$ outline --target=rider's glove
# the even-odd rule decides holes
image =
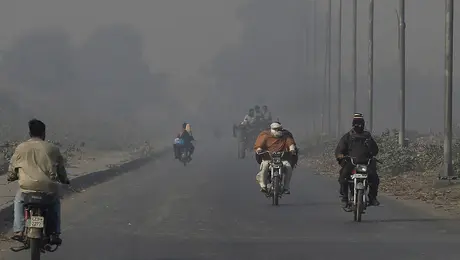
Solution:
[[[256,151],[257,154],[261,153],[263,150],[262,148],[257,148]]]
[[[8,182],[13,182],[19,179],[13,176],[8,176],[7,179]]]

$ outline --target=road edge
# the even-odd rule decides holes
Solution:
[[[452,214],[447,211],[435,208],[433,204],[422,202],[424,201],[403,198],[387,192],[379,191],[379,196],[383,196],[386,199],[392,201],[409,208],[420,211],[430,216],[435,218],[439,218],[451,220],[457,220],[460,218]],[[304,167],[310,171],[314,174],[325,178],[333,180],[335,178],[331,175],[321,173],[324,172],[305,165]]]
[[[128,172],[138,169],[150,162],[155,160],[163,156],[169,152],[171,152],[169,148],[164,148],[156,152],[154,152],[148,156],[143,156],[131,159],[116,166],[98,171],[93,172],[71,179],[71,186],[64,189],[63,194],[64,200],[73,194],[78,194],[82,190],[101,184]],[[0,220],[2,223],[0,226],[0,242],[2,238],[11,228],[13,217],[13,202],[10,205],[0,210]]]

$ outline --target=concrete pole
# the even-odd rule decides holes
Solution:
[[[357,112],[357,0],[353,0],[353,55],[352,59],[353,67],[353,113]]]
[[[405,95],[406,73],[406,53],[405,35],[406,35],[405,31],[406,27],[405,18],[405,0],[399,0],[399,47],[400,69],[400,120],[399,143],[402,148],[405,144]]]
[[[322,88],[321,109],[321,135],[327,134],[326,133],[326,121],[325,114],[327,105],[327,87],[328,75],[327,71],[328,59],[328,49],[329,51],[328,45],[327,47],[328,43],[327,33],[326,32],[324,41],[326,44],[324,51],[324,65],[323,84]],[[325,22],[326,26],[326,31],[327,29],[328,20],[326,16]]]
[[[442,177],[447,178],[452,178],[454,175],[452,164],[452,109],[453,77],[453,37],[454,1],[452,0],[446,0],[445,3],[445,117],[444,140],[444,172]]]
[[[342,0],[339,0],[339,4],[338,25],[338,77],[337,106],[337,112],[336,133],[336,137],[338,138],[340,137],[342,128],[341,124],[342,114],[341,103],[342,99],[341,88],[342,66],[342,15],[342,11],[343,7],[342,4]]]
[[[368,71],[369,79],[369,118],[368,122],[369,130],[372,134],[373,130],[373,103],[374,81],[374,0],[370,0],[369,5],[369,47],[368,45],[369,57]]]
[[[332,137],[332,123],[331,112],[332,108],[331,95],[331,73],[332,51],[332,34],[331,30],[332,24],[332,0],[328,0],[328,29],[327,27],[328,33],[327,31],[328,35],[328,46],[327,44],[328,52],[327,63],[328,69],[327,92],[327,96],[328,116],[328,135]]]
[[[317,65],[317,57],[316,42],[317,38],[316,29],[317,25],[316,6],[316,1],[313,1],[313,7],[312,9],[313,13],[312,15],[313,19],[313,23],[312,34],[313,34],[312,38],[313,56],[313,67],[312,65],[313,71],[313,89],[317,90],[318,86],[317,73],[318,72]],[[312,133],[317,133],[318,130],[316,125],[317,115],[317,102],[314,102],[315,106],[313,110],[314,113],[313,118],[313,126],[314,132]],[[314,96],[315,100],[318,98]]]

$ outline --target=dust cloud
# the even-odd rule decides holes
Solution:
[[[231,125],[241,120],[249,108],[256,104],[269,106],[274,116],[298,136],[303,137],[316,125],[318,129],[324,73],[325,33],[327,1],[318,1],[316,51],[316,63],[314,65],[312,23],[312,1],[302,0],[195,0],[191,1],[169,0],[86,0],[74,1],[52,0],[4,0],[0,9],[0,75],[2,138],[13,136],[20,137],[26,134],[25,122],[32,117],[41,118],[47,123],[53,135],[60,138],[71,136],[109,145],[136,139],[154,141],[171,138],[184,121],[191,122],[197,134],[218,129],[230,135]],[[444,5],[430,0],[407,0],[407,128],[423,131],[442,129],[443,115],[443,99]],[[398,110],[399,90],[396,0],[375,1],[375,127],[377,131],[398,126]],[[349,126],[348,120],[352,113],[351,52],[352,1],[344,0],[343,23],[343,103],[343,131]],[[368,116],[367,49],[368,1],[359,1],[358,22],[358,58],[359,110]],[[332,65],[332,121],[335,126],[337,71],[337,22],[338,1],[334,0],[332,28],[333,40]],[[454,114],[454,118],[458,121],[460,115]],[[455,101],[460,93],[455,92]]]
[[[172,139],[184,121],[195,122],[199,116],[200,103],[206,98],[207,79],[199,75],[203,65],[208,64],[220,48],[238,40],[239,22],[233,17],[238,1],[212,0],[178,1],[164,0],[149,1],[99,0],[65,1],[59,0],[34,1],[30,0],[4,0],[0,9],[0,47],[2,59],[0,73],[1,106],[0,117],[3,123],[1,138],[21,138],[27,134],[26,123],[32,116],[45,120],[52,136],[58,139],[69,138],[78,138],[108,146],[118,143],[146,140],[154,142]]]
[[[226,103],[232,115],[245,113],[249,104],[260,103],[269,105],[287,127],[291,126],[297,130],[299,134],[310,131],[314,123],[319,130],[322,92],[324,85],[327,1],[317,1],[317,12],[316,65],[313,47],[313,18],[312,1],[296,0],[283,1],[269,0],[247,0],[237,11],[239,20],[244,24],[240,43],[225,49],[215,58],[211,71],[217,82],[216,88],[224,88],[217,94],[233,97]],[[407,59],[406,106],[407,128],[424,132],[431,131],[443,131],[444,63],[444,2],[425,0],[407,0],[406,5],[406,44]],[[395,10],[398,8],[398,0],[375,1],[375,43],[374,68],[375,66],[374,131],[381,131],[387,128],[397,128],[399,120],[399,108],[398,22]],[[350,126],[352,110],[352,0],[343,0],[342,65],[343,72],[342,79],[342,128],[344,132]],[[368,52],[368,1],[358,1],[358,109],[368,118],[368,81],[367,74]],[[335,130],[338,74],[337,69],[337,37],[339,0],[332,0],[332,66],[331,71],[332,105],[332,130]],[[456,83],[459,70],[456,66],[454,75]],[[458,122],[460,115],[454,113],[454,122]],[[459,92],[455,91],[454,102],[459,99]],[[454,43],[460,35],[456,31]]]

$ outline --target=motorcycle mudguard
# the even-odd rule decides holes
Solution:
[[[356,189],[359,190],[364,190],[364,188],[365,188],[363,183],[362,182],[358,182],[356,185]]]
[[[40,239],[42,236],[42,229],[40,228],[29,228],[27,233],[27,237],[36,239]]]

